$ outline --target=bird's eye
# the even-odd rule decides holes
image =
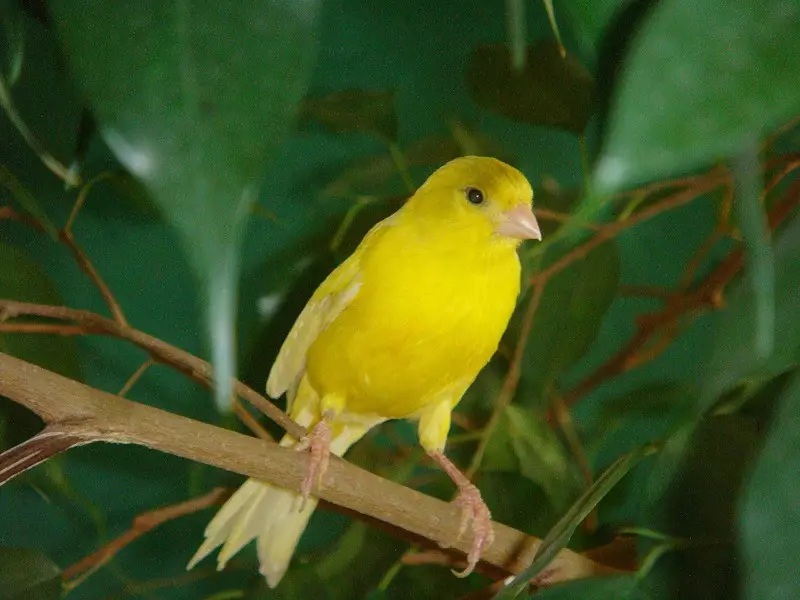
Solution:
[[[468,200],[471,204],[478,205],[482,204],[484,201],[484,195],[482,191],[476,188],[470,188],[472,187],[466,189],[466,196]]]

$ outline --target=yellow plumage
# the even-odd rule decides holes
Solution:
[[[291,418],[311,428],[324,416],[332,434],[331,451],[340,456],[370,428],[390,418],[418,418],[420,443],[428,452],[443,452],[450,425],[451,411],[495,351],[514,308],[520,285],[520,265],[516,251],[521,239],[538,238],[538,226],[530,210],[532,190],[524,176],[514,168],[492,158],[464,157],[442,166],[394,215],[374,226],[353,254],[327,277],[310,299],[283,345],[268,378],[267,391],[272,398],[288,393]],[[257,538],[261,569],[271,587],[279,583],[312,510],[299,511],[299,495],[251,479],[226,503],[206,529],[206,540],[190,563],[190,567],[220,545],[219,568],[248,541]],[[295,441],[286,437],[281,444],[292,445]]]

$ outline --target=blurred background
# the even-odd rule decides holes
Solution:
[[[221,3],[6,0],[0,3],[2,57],[0,91],[0,298],[108,312],[108,305],[56,233],[81,201],[70,234],[103,278],[132,326],[206,359],[260,391],[280,344],[314,288],[377,221],[397,209],[436,167],[461,154],[492,155],[519,167],[532,183],[545,242],[522,249],[525,277],[519,308],[498,353],[459,406],[447,451],[470,472],[497,520],[541,538],[614,461],[653,442],[660,451],[636,464],[578,527],[569,546],[582,551],[625,539],[633,552],[621,576],[524,592],[538,598],[800,598],[797,585],[800,401],[800,224],[796,208],[800,200],[800,4],[785,0],[497,2],[318,0]],[[254,547],[248,547],[219,574],[210,560],[185,573],[212,510],[173,519],[135,541],[97,570],[73,578],[60,572],[125,531],[140,513],[241,483],[242,477],[138,447],[94,445],[76,449],[9,482],[0,492],[0,598],[151,599],[493,597],[492,579],[478,573],[462,581],[440,565],[408,565],[409,544],[327,508],[315,514],[284,583],[269,591],[258,574]],[[125,341],[106,337],[22,334],[0,321],[0,350],[115,394],[149,357]],[[347,455],[356,464],[445,500],[453,486],[418,450],[414,425],[397,421],[372,432]],[[246,431],[219,395],[163,365],[152,365],[126,394],[130,399],[218,425]],[[0,397],[0,445],[7,450],[42,428],[37,416]],[[506,396],[500,392],[518,350],[522,377]],[[542,297],[529,324],[522,317],[539,285]]]

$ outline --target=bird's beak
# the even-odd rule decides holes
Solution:
[[[522,203],[514,208],[506,211],[501,214],[501,219],[495,228],[495,232],[501,235],[521,240],[526,240],[533,239],[541,241],[542,237],[540,227],[537,220],[532,211],[530,205]]]

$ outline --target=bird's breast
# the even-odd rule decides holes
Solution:
[[[411,416],[463,382],[468,386],[495,351],[513,310],[519,289],[519,263],[514,251],[500,256],[460,255],[405,247],[405,252],[370,256],[363,266],[361,286],[355,299],[320,335],[310,349],[307,359],[307,370],[312,384],[321,395],[333,392],[345,395],[349,412],[376,414],[389,418]]]

